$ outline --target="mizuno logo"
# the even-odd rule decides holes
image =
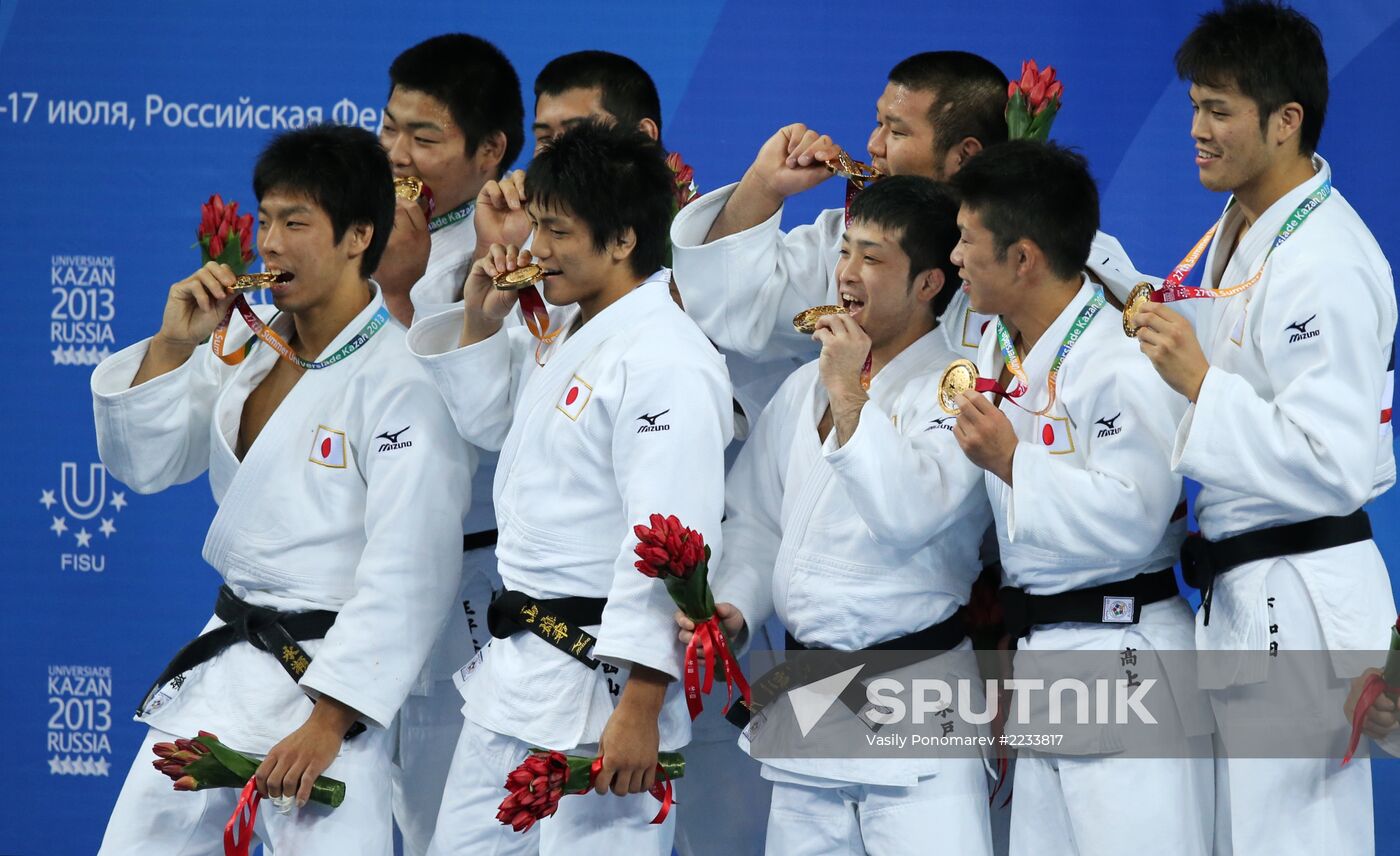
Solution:
[[[950,416],[932,419],[924,430],[925,432],[937,429],[953,430],[953,424],[956,420],[956,417]]]
[[[404,428],[392,433],[387,432],[377,435],[376,439],[384,439],[391,443],[399,443],[398,437],[408,430],[410,426],[406,426]]]
[[[646,423],[638,428],[637,433],[664,431],[669,431],[670,427],[668,424],[657,424],[657,420],[661,417],[669,413],[669,408],[654,415],[641,414],[637,419]]]
[[[1289,343],[1292,343],[1320,335],[1320,329],[1308,330],[1307,327],[1318,316],[1314,315],[1303,321],[1287,325],[1286,329],[1297,331],[1289,336]]]
[[[1095,435],[1100,438],[1117,435],[1122,429],[1115,424],[1123,414],[1121,412],[1110,418],[1101,418],[1097,420],[1095,424],[1105,426]]]
[[[412,426],[407,426],[395,432],[385,432],[379,435],[376,435],[376,439],[382,439],[387,441],[378,447],[378,452],[383,452],[398,449],[407,448],[412,446],[412,441],[406,441],[400,442],[399,437],[405,433]]]

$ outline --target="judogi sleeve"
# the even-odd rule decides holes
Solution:
[[[1022,440],[1015,449],[1006,526],[1010,540],[1067,556],[1114,560],[1144,558],[1159,545],[1181,496],[1181,479],[1172,473],[1169,465],[1175,421],[1183,400],[1159,378],[1148,359],[1132,351],[1120,359],[1111,354],[1075,354],[1086,358],[1077,378],[1062,378],[1063,385],[1074,383],[1080,397],[1069,414],[1084,449],[1081,463],[1035,442]],[[1122,430],[1100,439],[1093,427],[1097,419],[1109,419]]]
[[[486,451],[499,451],[512,424],[515,393],[523,366],[529,333],[526,327],[503,326],[495,335],[467,347],[459,347],[464,310],[459,308],[428,317],[410,329],[407,339],[409,349],[425,368],[446,403],[458,433],[471,444]]]
[[[858,428],[845,445],[824,455],[850,497],[863,523],[877,543],[899,550],[914,550],[965,518],[969,497],[982,490],[983,474],[960,450],[952,432],[929,427],[933,413],[920,413],[917,417],[919,424],[905,428],[916,433],[907,436],[898,430],[889,416],[871,399],[862,408]]]
[[[791,436],[789,412],[798,381],[789,379],[763,410],[728,475],[726,486],[726,515],[724,525],[726,560],[713,577],[716,600],[733,603],[746,618],[745,638],[751,638],[751,630],[764,624],[773,611],[772,577],[782,539],[781,512],[784,487],[784,473]],[[735,640],[742,647],[746,639]]]
[[[367,541],[355,571],[355,592],[342,608],[300,684],[314,696],[326,694],[358,711],[373,722],[386,728],[409,692],[452,608],[460,584],[462,521],[470,500],[472,452],[460,439],[436,390],[422,373],[415,371],[378,399],[365,416],[358,462],[366,480],[365,522]],[[382,451],[369,439],[380,433],[399,431],[408,424],[412,445]]]
[[[1273,400],[1263,397],[1247,379],[1213,366],[1208,369],[1196,403],[1188,408],[1177,432],[1173,464],[1179,474],[1248,496],[1264,496],[1309,517],[1348,515],[1368,500],[1374,487],[1380,451],[1379,415],[1388,358],[1384,346],[1394,335],[1396,319],[1393,286],[1339,251],[1310,263],[1306,258],[1273,259],[1258,325],[1260,341],[1245,341],[1245,347],[1258,348]],[[1299,335],[1298,326],[1317,335]]]
[[[810,356],[810,338],[793,331],[791,317],[812,306],[828,302],[839,241],[845,227],[842,209],[825,210],[814,224],[801,226],[785,234],[780,229],[782,208],[762,224],[707,244],[705,238],[738,184],[732,184],[701,196],[678,213],[671,227],[675,279],[688,313],[718,346],[753,359],[770,359],[781,356]]]
[[[113,475],[137,493],[148,494],[192,480],[208,469],[212,412],[225,371],[206,347],[197,348],[182,366],[134,387],[130,387],[150,344],[149,339],[122,350],[102,362],[93,372],[91,382],[98,449],[102,462]]]
[[[622,366],[623,389],[611,445],[618,493],[627,530],[621,539],[605,608],[593,655],[600,659],[646,666],[680,679],[683,650],[677,638],[673,615],[675,608],[663,584],[637,571],[633,525],[647,523],[651,514],[675,515],[684,525],[699,532],[712,549],[712,563],[722,562],[722,535],[724,450],[732,436],[732,394],[722,361],[716,356],[714,361],[630,360]],[[640,432],[635,414],[665,412],[670,430]]]

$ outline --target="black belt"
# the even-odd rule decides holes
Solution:
[[[1065,622],[1114,624],[1137,624],[1144,606],[1178,596],[1179,592],[1172,568],[1145,573],[1127,580],[1050,595],[1032,595],[1019,588],[1001,587],[998,594],[1004,613],[1007,632],[1013,640],[1027,635],[1032,626]]]
[[[507,638],[521,632],[529,632],[594,670],[600,663],[588,655],[597,639],[584,631],[583,626],[600,625],[607,598],[568,597],[553,599],[536,599],[519,591],[505,590],[491,600],[487,615],[488,627],[493,637]]]
[[[853,652],[838,652],[843,656],[833,656],[819,666],[808,662],[795,674],[786,663],[766,673],[753,684],[751,696],[771,701],[787,688],[805,685],[845,670],[855,663],[861,654],[872,651],[905,652],[907,656],[881,660],[883,671],[890,671],[928,659],[935,653],[951,650],[961,643],[967,634],[963,613],[961,609],[948,619],[915,632],[884,641]],[[866,695],[864,687],[852,681],[839,697],[849,710],[858,715],[865,705]],[[752,713],[741,697],[735,700],[725,715],[730,722],[740,728],[746,728]],[[827,651],[832,650],[805,645],[789,633],[785,633],[785,649],[791,651]]]
[[[1198,535],[1189,536],[1182,545],[1181,558],[1184,579],[1191,585],[1201,591],[1205,625],[1209,622],[1214,583],[1217,577],[1236,567],[1250,562],[1312,552],[1372,539],[1372,530],[1367,512],[1359,509],[1350,515],[1339,517],[1325,517],[1248,532],[1217,541],[1210,541]]]
[[[251,605],[237,597],[227,585],[221,585],[215,605],[215,613],[225,624],[200,635],[183,647],[172,659],[145,695],[137,711],[138,718],[144,710],[151,696],[165,683],[207,661],[238,642],[245,642],[274,656],[293,681],[298,683],[313,659],[298,642],[323,638],[336,621],[337,612],[326,610],[287,612]],[[358,720],[346,735],[351,738],[366,729]]]
[[[485,531],[463,535],[463,552],[469,552],[474,550],[497,545],[498,537],[498,530],[494,529]]]

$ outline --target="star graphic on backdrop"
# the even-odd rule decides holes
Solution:
[[[57,756],[52,756],[48,761],[51,775],[57,775],[63,772],[61,759]]]
[[[110,762],[104,758],[99,758],[92,763],[93,775],[109,776]]]
[[[106,537],[110,538],[113,533],[117,530],[110,518],[102,518],[101,524],[99,529]]]
[[[75,538],[79,547],[89,548],[92,535],[84,527],[75,533]]]
[[[56,535],[61,536],[67,529],[66,522],[64,517],[53,517],[53,524],[49,527]]]
[[[53,349],[51,353],[54,365],[63,364],[65,361],[64,347],[60,346]]]
[[[114,491],[110,502],[117,511],[121,511],[127,503],[123,491]]]
[[[39,501],[46,509],[50,509],[57,502],[53,490],[43,490]]]

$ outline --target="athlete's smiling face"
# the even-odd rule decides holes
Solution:
[[[281,311],[295,312],[319,305],[329,297],[347,275],[347,267],[354,266],[356,271],[374,228],[367,224],[350,225],[339,242],[334,240],[334,231],[330,217],[320,205],[306,195],[272,187],[259,202],[256,237],[258,252],[269,270],[289,272],[295,277],[289,282],[271,287],[274,302]]]

